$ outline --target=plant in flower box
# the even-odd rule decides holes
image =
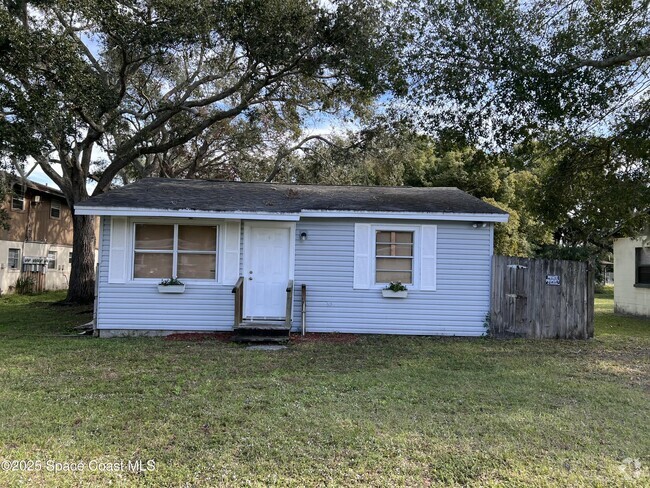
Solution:
[[[185,284],[179,280],[175,277],[170,278],[162,280],[158,285],[158,289],[159,293],[168,293],[172,294],[184,293],[185,289]]]

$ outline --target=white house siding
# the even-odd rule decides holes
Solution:
[[[484,321],[489,309],[489,297],[491,254],[491,228],[473,228],[471,222],[399,221],[400,224],[419,225],[429,224],[437,225],[437,291],[410,290],[407,299],[382,298],[380,289],[353,290],[354,219],[312,219],[297,221],[296,229],[293,324],[296,331],[301,325],[300,300],[300,285],[307,284],[307,331],[312,332],[328,332],[476,336],[485,334]],[[99,278],[98,329],[123,329],[195,331],[206,330],[232,330],[234,310],[232,286],[217,285],[209,286],[188,285],[183,295],[160,295],[154,286],[134,283],[108,284],[108,270],[110,218],[103,218]],[[302,232],[307,232],[307,240],[301,241],[299,237]],[[391,223],[384,220],[371,223]]]
[[[650,318],[650,288],[644,287],[635,287],[636,275],[636,248],[644,246],[641,239],[622,238],[614,240],[614,297],[615,311],[618,313],[642,316]]]
[[[294,326],[300,325],[300,284],[307,284],[307,330],[311,332],[334,332],[391,334],[476,336],[485,334],[484,322],[489,309],[489,297],[491,258],[491,228],[473,228],[471,222],[400,221],[399,223],[417,225],[429,224],[438,225],[437,238],[437,291],[409,290],[407,299],[383,298],[379,289],[353,290],[353,260],[354,220],[340,220],[306,219],[298,222],[296,233],[307,232],[308,240],[296,242]],[[372,221],[384,225],[388,221]]]
[[[110,235],[110,218],[102,218],[102,225],[99,270],[99,287],[97,305],[97,329],[104,329],[120,330],[179,331],[207,331],[232,330],[234,317],[232,285],[203,285],[193,284],[187,287],[184,294],[159,294],[155,284],[144,284],[131,282],[121,283],[108,283],[108,270]]]

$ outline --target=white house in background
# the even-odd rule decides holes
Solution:
[[[650,318],[650,236],[646,236],[635,239],[629,238],[616,239],[614,243],[614,295],[615,311],[619,313],[636,315]]]
[[[161,334],[180,331],[227,331],[255,324],[300,328],[302,291],[304,284],[307,331],[361,333],[478,336],[485,333],[484,321],[489,310],[493,223],[508,221],[507,213],[455,188],[379,187],[292,185],[148,178],[77,204],[76,213],[101,216],[100,257],[96,325],[101,337],[139,333]],[[160,293],[159,281],[174,276],[186,285],[182,294]],[[384,297],[382,291],[390,281],[400,281],[408,287],[406,298]]]

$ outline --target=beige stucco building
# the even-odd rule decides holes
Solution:
[[[650,235],[635,239],[627,238],[616,239],[614,243],[614,290],[615,312],[620,313],[641,316],[650,318]]]

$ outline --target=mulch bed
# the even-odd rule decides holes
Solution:
[[[304,336],[301,336],[300,333],[292,333],[290,337],[292,343],[298,344],[305,343],[353,343],[357,341],[360,336],[356,334],[330,333],[308,333]],[[233,332],[208,332],[206,333],[176,333],[165,336],[163,340],[170,341],[182,341],[195,342],[212,341],[229,342],[233,336]]]
[[[192,342],[213,341],[227,342],[231,340],[233,333],[231,332],[212,332],[208,333],[176,333],[165,336],[163,340],[172,341],[188,341]]]
[[[291,343],[298,343],[354,343],[359,339],[359,335],[355,334],[333,333],[307,333],[304,337],[298,333],[291,335]]]

